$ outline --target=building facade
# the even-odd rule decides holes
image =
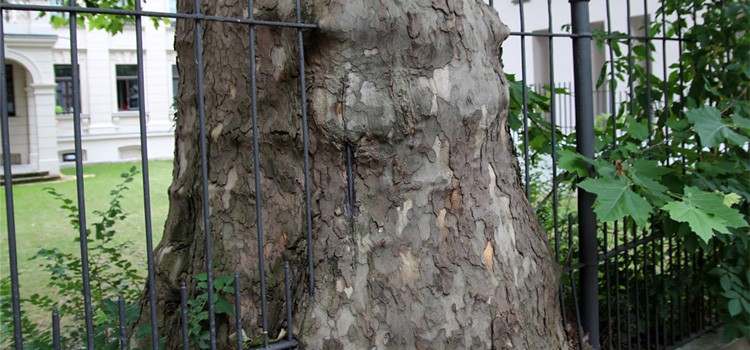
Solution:
[[[148,155],[150,159],[172,157],[174,148],[174,98],[177,86],[176,54],[173,49],[174,26],[161,24],[157,29],[148,21],[144,21],[143,36],[145,101],[139,101],[138,92],[136,42],[135,26],[126,24],[123,32],[113,35],[101,30],[89,30],[80,26],[77,30],[81,113],[82,157],[84,162],[105,162],[141,158],[139,109],[142,104],[145,108],[147,124]],[[6,88],[11,142],[11,164],[57,174],[61,164],[74,161],[73,83],[70,50],[70,32],[67,26],[55,29],[48,16],[40,17],[34,12],[5,10],[3,20],[5,33],[6,81],[2,88]],[[151,0],[143,4],[144,10],[163,12],[174,11],[174,0]],[[19,0],[25,4],[48,5],[48,0]]]
[[[525,76],[527,84],[543,94],[547,93],[542,87],[554,83],[555,87],[566,89],[570,94],[557,94],[556,99],[557,121],[564,131],[572,132],[574,128],[573,54],[572,39],[565,37],[533,36],[525,36]],[[640,37],[646,37],[646,27],[652,28],[662,21],[660,10],[661,0],[613,1],[598,0],[590,0],[589,5],[590,26],[596,37],[597,31],[619,33]],[[494,0],[494,6],[503,22],[508,26],[511,32],[523,32],[537,34],[566,33],[570,31],[571,16],[570,1],[523,0],[523,28],[521,18],[521,2],[517,0]],[[596,40],[592,40],[591,48],[592,56],[592,73],[594,88],[594,114],[612,114],[613,109],[628,99],[629,88],[627,81],[618,81],[615,91],[615,107],[611,106],[610,94],[609,75],[603,77],[603,85],[596,87],[604,65],[610,60],[608,45],[597,46]],[[654,49],[648,62],[634,61],[634,65],[646,66],[653,75],[663,78],[666,71],[671,71],[669,66],[678,61],[678,41],[668,41],[663,48],[661,41],[654,41]],[[520,35],[512,35],[503,44],[503,55],[504,73],[514,75],[516,81],[522,81],[524,62]],[[642,41],[632,39],[630,46],[644,45]],[[623,42],[620,46],[624,53],[628,51],[627,43]],[[661,31],[653,36],[662,36]]]

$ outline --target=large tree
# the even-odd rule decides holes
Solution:
[[[477,0],[312,0],[303,2],[303,21],[319,25],[305,34],[307,102],[300,99],[300,78],[296,30],[257,26],[255,66],[257,70],[260,168],[270,336],[284,328],[282,261],[291,261],[294,277],[294,329],[307,349],[417,348],[426,349],[564,348],[558,290],[560,272],[547,240],[524,195],[507,122],[508,92],[500,58],[501,44],[510,32],[493,8]],[[250,337],[259,334],[260,303],[254,178],[248,25],[203,21],[203,60],[208,151],[210,224],[215,277],[238,271],[242,280],[243,328]],[[163,240],[155,249],[158,308],[163,328],[159,333],[169,335],[168,349],[179,345],[179,285],[205,270],[197,83],[194,22],[186,20],[177,22],[176,45],[180,78],[173,182],[169,190],[170,208]],[[301,104],[309,106],[309,144],[315,284],[315,297],[307,295],[304,185]],[[258,0],[254,10],[256,20],[296,21],[293,1]],[[215,0],[203,1],[201,13],[242,18],[248,14],[246,1]],[[353,150],[354,207],[349,203],[346,146]],[[234,326],[234,319],[219,316],[217,333],[223,347]],[[179,12],[194,13],[193,1],[179,1]],[[148,320],[148,297],[144,295],[141,322]]]

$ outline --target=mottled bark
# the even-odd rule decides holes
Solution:
[[[397,1],[310,0],[303,3],[304,22],[318,23],[319,29],[305,32],[313,225],[316,286],[316,297],[307,296],[304,185],[296,30],[256,27],[262,202],[271,337],[284,327],[282,261],[290,260],[294,274],[294,328],[307,349],[437,349],[564,348],[557,285],[560,273],[548,243],[522,191],[518,167],[506,121],[509,94],[498,53],[509,31],[492,8],[476,0],[425,0]],[[238,271],[243,281],[243,327],[250,337],[259,334],[259,299],[250,87],[248,27],[243,25],[204,22],[205,101],[207,121],[212,245],[216,277]],[[174,180],[170,190],[170,210],[163,241],[156,247],[158,308],[170,349],[179,344],[179,284],[202,272],[205,266],[201,199],[194,28],[191,21],[178,21],[176,42],[180,76]],[[295,21],[293,1],[257,0],[256,19]],[[201,12],[212,15],[247,17],[245,1],[205,1]],[[345,143],[355,148],[354,179],[356,198],[353,220],[348,206]],[[225,347],[235,321],[220,317],[217,335]],[[181,12],[193,12],[189,1],[179,3]]]

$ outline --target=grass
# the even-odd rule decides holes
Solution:
[[[75,173],[75,168],[66,168],[62,170],[63,180],[55,182],[18,185],[13,185],[13,192],[20,291],[21,297],[28,297],[36,293],[54,297],[55,290],[46,286],[49,278],[40,265],[42,260],[28,260],[43,248],[57,248],[65,252],[80,254],[80,243],[73,241],[78,235],[78,231],[73,229],[67,217],[67,213],[59,208],[62,203],[48,194],[45,188],[52,187],[77,203]],[[125,193],[122,202],[123,208],[129,215],[127,219],[116,227],[115,242],[132,241],[140,253],[131,258],[134,265],[142,266],[144,277],[146,273],[146,239],[142,176],[140,172]],[[87,223],[91,224],[93,210],[107,210],[110,199],[110,191],[123,180],[120,175],[134,166],[140,171],[140,162],[89,165],[84,167],[84,188]],[[155,246],[161,239],[168,210],[168,200],[167,191],[172,179],[172,160],[167,160],[149,161],[150,189],[153,241]],[[0,190],[3,200],[0,212],[0,277],[10,275],[5,192],[4,188]],[[46,323],[50,316],[29,310],[29,317]]]

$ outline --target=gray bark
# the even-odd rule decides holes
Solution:
[[[307,349],[439,349],[564,348],[558,289],[560,272],[546,238],[524,196],[507,122],[508,91],[499,56],[500,46],[509,33],[492,8],[476,0],[354,1],[350,0],[304,1],[304,21],[320,27],[305,34],[308,101],[300,101],[296,30],[256,27],[262,200],[270,333],[272,338],[284,325],[282,261],[290,260],[294,274],[294,328]],[[216,277],[238,271],[243,281],[243,327],[250,338],[260,333],[255,203],[247,26],[205,22],[203,32],[212,243]],[[201,199],[194,28],[191,21],[178,21],[176,47],[179,59],[180,87],[174,178],[170,191],[170,210],[163,241],[156,247],[158,308],[170,349],[179,344],[179,284],[190,279],[205,269]],[[312,298],[307,293],[304,187],[300,109],[303,102],[308,103],[316,293]],[[255,14],[258,19],[295,21],[293,1],[257,0]],[[202,13],[246,18],[248,5],[241,1],[204,1]],[[354,169],[355,215],[349,219],[344,144],[351,144],[356,151]],[[219,317],[218,335],[223,347],[234,327],[233,318]],[[179,3],[181,12],[192,12],[192,1]],[[144,296],[141,323],[147,320],[148,300]]]

